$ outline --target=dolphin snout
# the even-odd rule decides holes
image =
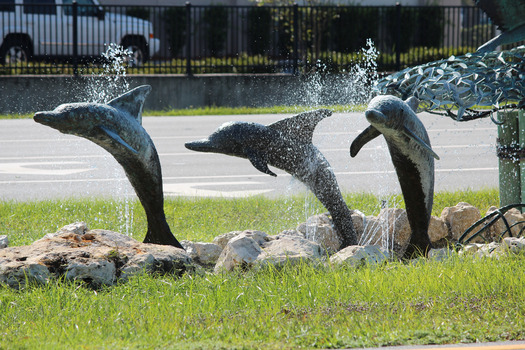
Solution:
[[[382,112],[376,109],[369,109],[365,111],[365,113],[366,119],[372,124],[377,123],[384,124],[389,119]]]
[[[41,124],[47,125],[51,122],[53,118],[53,114],[48,112],[36,112],[33,117],[34,121]]]
[[[216,148],[212,146],[211,142],[207,139],[202,139],[204,140],[199,140],[188,142],[185,143],[185,147],[190,150],[201,152],[214,152]]]

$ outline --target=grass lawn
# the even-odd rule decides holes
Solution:
[[[228,115],[251,114],[296,114],[305,111],[320,108],[327,108],[336,113],[363,111],[367,108],[363,105],[337,105],[335,106],[316,106],[315,108],[310,106],[284,106],[262,107],[218,107],[214,106],[208,107],[196,107],[184,109],[176,109],[159,111],[157,110],[145,110],[143,113],[144,116],[192,116],[215,115]],[[25,119],[32,118],[34,114],[8,114],[4,115],[0,115],[0,119]]]
[[[304,265],[214,275],[201,271],[175,278],[170,276],[138,276],[127,283],[94,291],[76,283],[55,281],[43,286],[32,286],[19,291],[0,286],[0,349],[45,348],[104,349],[108,348],[239,349],[261,348],[266,349],[331,348],[404,344],[425,344],[525,339],[525,257],[521,255],[490,259],[453,256],[442,262],[423,260],[412,263],[393,262],[379,266],[364,266],[359,268]],[[293,228],[307,216],[325,211],[320,204],[308,197],[271,199],[255,197],[244,199],[169,199],[166,204],[168,220],[177,238],[208,241],[220,233],[251,228],[274,234],[284,229]],[[119,229],[122,225],[122,203],[106,200],[72,200],[33,202],[0,202],[0,232],[9,234],[12,245],[27,244],[47,233],[77,220],[86,221],[90,228]],[[499,203],[497,190],[436,193],[434,215],[438,215],[444,207],[464,200],[484,210]],[[370,215],[378,213],[378,198],[365,194],[347,194],[346,199],[350,206]],[[133,215],[129,224],[134,238],[142,239],[146,228],[144,215],[139,204],[133,201],[129,210]]]

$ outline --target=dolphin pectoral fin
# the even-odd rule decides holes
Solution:
[[[403,126],[403,133],[418,144],[425,150],[429,153],[437,160],[441,159],[440,158],[432,149],[429,145],[405,126],[404,128]]]
[[[352,143],[350,149],[350,153],[351,157],[355,157],[362,147],[367,143],[377,137],[381,134],[375,127],[371,126],[369,126],[361,133],[360,133]]]
[[[122,145],[134,153],[138,153],[138,151],[136,150],[127,143],[117,134],[112,130],[104,126],[99,126],[100,129],[110,138],[116,142]]]
[[[248,150],[246,153],[247,157],[255,168],[260,171],[266,174],[276,177],[277,175],[270,170],[266,161],[256,153],[252,151]]]

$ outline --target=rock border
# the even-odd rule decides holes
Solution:
[[[410,229],[405,211],[397,208],[383,209],[377,217],[366,216],[355,209],[352,214],[358,236],[363,244],[340,249],[340,239],[328,214],[314,215],[294,229],[284,231],[273,236],[258,230],[234,231],[217,236],[211,243],[182,241],[185,250],[169,246],[142,243],[122,234],[105,230],[89,230],[86,223],[80,222],[65,226],[55,233],[47,235],[28,246],[8,247],[8,236],[0,235],[0,284],[20,289],[29,283],[44,283],[60,278],[84,282],[88,286],[94,288],[127,281],[131,277],[142,273],[178,275],[201,268],[219,273],[237,270],[246,270],[271,265],[279,267],[288,264],[306,263],[357,266],[365,264],[381,264],[402,255],[410,237]],[[432,217],[429,228],[429,235],[433,244],[439,249],[430,250],[429,259],[442,260],[454,253],[449,249],[465,229],[480,219],[479,210],[467,203],[460,202],[455,207],[445,208],[440,217]],[[464,246],[457,254],[484,257],[498,257],[504,254],[525,252],[525,237],[505,237],[500,244],[493,241],[505,227],[500,219],[493,228],[475,242]],[[505,216],[512,224],[524,221],[525,216],[516,209],[506,212]],[[513,229],[513,234],[519,234],[525,224],[518,224]],[[489,240],[485,245],[478,240]],[[492,206],[488,213],[498,209]],[[391,250],[383,248],[386,242]]]

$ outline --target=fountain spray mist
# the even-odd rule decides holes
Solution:
[[[127,64],[132,54],[130,51],[114,43],[110,43],[105,51],[102,55],[103,62],[102,69],[98,74],[92,74],[89,79],[87,88],[88,100],[99,103],[105,103],[129,90],[130,85],[127,79],[126,70]],[[110,197],[115,199],[112,203],[117,209],[120,214],[121,221],[118,228],[120,232],[129,236],[133,230],[133,224],[134,214],[132,200],[134,192],[128,181],[122,168],[109,153],[104,152],[104,161],[113,164],[112,171],[107,175],[115,181],[115,185],[112,189]]]

